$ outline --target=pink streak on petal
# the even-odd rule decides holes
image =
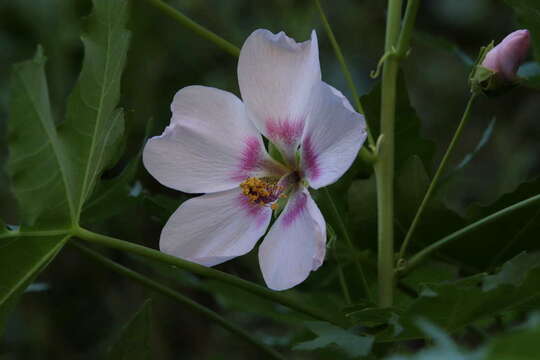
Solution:
[[[312,142],[311,136],[309,135],[304,138],[302,146],[302,157],[304,170],[308,173],[308,177],[312,180],[316,180],[320,175],[321,171],[318,162],[318,156],[315,151]]]
[[[307,195],[301,192],[296,198],[293,204],[291,204],[287,211],[283,216],[283,220],[282,222],[283,226],[287,227],[293,224],[296,219],[306,210],[307,204]]]
[[[246,213],[246,215],[256,221],[256,222],[259,227],[264,225],[266,222],[265,207],[255,204],[251,203],[243,194],[239,194],[238,200],[238,204]]]
[[[237,172],[232,176],[233,180],[238,181],[242,181],[249,177],[251,172],[252,172],[262,165],[260,163],[263,157],[262,151],[262,147],[260,141],[257,137],[248,137],[245,141],[244,148],[241,154],[240,163]]]
[[[242,153],[241,169],[246,172],[254,170],[258,165],[261,158],[261,145],[259,140],[255,137],[248,137],[245,142],[245,147]]]
[[[268,119],[266,122],[266,127],[269,139],[275,141],[281,141],[286,144],[290,145],[294,143],[299,139],[302,134],[304,127],[304,123],[303,119],[298,120],[294,121],[289,119]]]

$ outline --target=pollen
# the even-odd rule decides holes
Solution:
[[[256,204],[262,206],[269,206],[273,209],[276,207],[272,203],[279,197],[283,189],[281,185],[277,185],[277,179],[268,177],[262,178],[250,177],[240,184],[241,191],[247,198],[250,203]]]

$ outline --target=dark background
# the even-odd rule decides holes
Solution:
[[[96,359],[114,338],[120,328],[149,296],[154,298],[152,345],[154,359],[197,359],[256,358],[257,352],[223,330],[167,299],[153,295],[146,290],[82,258],[74,249],[67,247],[23,298],[10,320],[0,351],[0,359]],[[437,145],[433,164],[437,164],[458,122],[469,95],[467,79],[470,71],[466,57],[474,58],[480,47],[493,40],[499,41],[517,27],[511,11],[502,2],[485,0],[465,1],[424,1],[419,12],[411,53],[403,67],[412,103],[422,120],[422,134]],[[238,93],[236,59],[172,20],[143,0],[132,0],[130,27],[133,34],[123,81],[121,105],[126,109],[127,131],[126,151],[119,166],[103,176],[113,176],[140,151],[147,125],[152,118],[150,134],[159,134],[169,121],[169,104],[175,92],[184,86],[198,84],[216,87]],[[453,167],[476,147],[491,121],[495,119],[493,134],[474,158],[446,188],[445,202],[453,210],[463,213],[470,202],[490,203],[525,180],[535,178],[540,172],[540,161],[537,156],[540,142],[540,95],[518,87],[503,97],[479,100],[451,162]],[[65,100],[79,73],[83,50],[79,39],[83,18],[91,10],[90,0],[0,0],[0,139],[5,137],[9,98],[9,77],[11,64],[30,58],[39,44],[43,44],[48,60],[47,71],[52,102],[58,119],[62,118]],[[312,28],[318,32],[323,79],[351,96],[320,20],[313,1],[176,0],[168,3],[238,46],[255,28],[267,28],[275,32],[283,30],[297,40],[307,39]],[[119,253],[109,252],[116,260],[165,279],[183,293],[214,309],[268,343],[286,346],[309,336],[287,318],[296,316],[281,308],[165,267],[151,268],[140,260]],[[369,76],[383,52],[386,2],[378,0],[322,1],[360,92],[367,93],[375,82]],[[107,219],[99,228],[103,232],[156,248],[162,224],[185,196],[161,186],[149,176],[141,165],[136,178],[137,187],[142,184],[142,194],[125,204],[118,204],[118,214]],[[17,224],[17,209],[5,172],[0,170],[0,216],[11,224]],[[255,256],[251,255],[218,266],[223,270],[254,281],[261,282]],[[322,270],[301,287],[316,293],[327,291],[329,279]],[[0,140],[0,169],[7,156],[6,142]],[[293,352],[292,358],[313,358],[309,353]]]

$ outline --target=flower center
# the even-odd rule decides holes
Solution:
[[[250,203],[256,204],[261,206],[265,206],[269,205],[273,210],[278,206],[274,202],[280,197],[284,197],[283,190],[283,186],[278,185],[278,178],[272,177],[264,177],[260,178],[254,177],[250,177],[240,184],[241,191],[247,198]]]

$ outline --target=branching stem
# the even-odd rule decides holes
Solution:
[[[90,259],[140,284],[172,299],[186,306],[191,310],[216,323],[228,330],[233,334],[243,339],[256,347],[271,358],[274,359],[285,360],[283,356],[264,344],[242,329],[233,324],[215,312],[195,302],[182,294],[167,287],[155,281],[148,277],[138,273],[113,261],[93,250],[76,242],[70,243],[77,248],[80,252]]]
[[[232,55],[238,57],[240,50],[238,47],[197,23],[179,11],[161,0],[146,0],[147,2],[163,12],[168,16],[179,23],[183,26],[191,30],[198,35],[207,40],[213,43],[227,52]]]
[[[329,316],[321,310],[312,307],[295,299],[284,293],[273,291],[264,287],[229,274],[163,253],[159,251],[136,244],[93,232],[82,228],[75,229],[74,235],[80,239],[131,253],[171,265],[198,275],[214,279],[242,289],[256,295],[281,304],[315,319],[329,322],[342,327],[348,323],[345,318],[340,319]]]
[[[532,205],[540,201],[540,194],[534,196],[500,210],[463,228],[437,241],[419,252],[410,259],[403,270],[404,271],[400,271],[400,275],[404,275],[415,268],[434,252],[469,233],[493,222],[498,219],[515,211]]]
[[[399,253],[398,262],[402,262],[404,258],[407,247],[428,202],[439,181],[440,177],[444,171],[448,160],[469,118],[471,108],[477,96],[476,94],[471,94],[465,110],[458,126],[439,165],[431,182],[418,209],[403,242]]]

